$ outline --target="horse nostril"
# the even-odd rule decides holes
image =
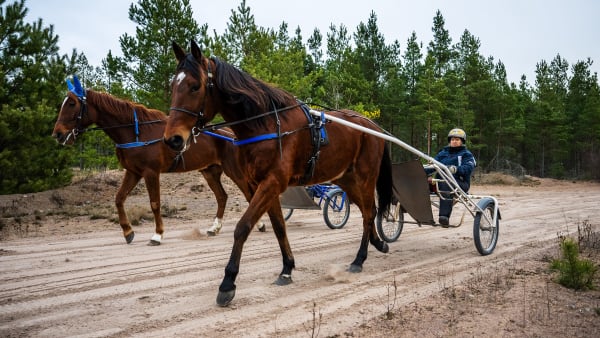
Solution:
[[[62,138],[62,134],[61,132],[57,132],[53,134],[52,137],[58,140]]]
[[[173,149],[174,150],[179,151],[183,149],[183,139],[181,136],[177,135],[175,135],[165,141],[169,147]]]

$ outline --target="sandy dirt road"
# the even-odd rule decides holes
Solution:
[[[58,221],[55,226],[88,230],[62,233],[50,232],[42,236],[8,239],[0,242],[0,336],[5,337],[293,337],[331,337],[376,335],[376,328],[365,328],[365,324],[386,312],[392,303],[396,308],[424,302],[449,286],[457,286],[477,278],[481,281],[498,279],[498,270],[539,259],[539,253],[556,245],[557,234],[575,231],[579,222],[600,220],[600,184],[543,180],[541,184],[532,186],[509,186],[481,185],[472,187],[472,192],[493,195],[499,199],[502,216],[499,241],[494,254],[481,257],[473,246],[471,217],[467,212],[464,224],[458,228],[420,227],[408,223],[398,241],[390,244],[390,252],[382,255],[371,246],[361,274],[348,274],[345,269],[357,252],[362,230],[359,212],[353,207],[350,221],[343,229],[331,230],[324,225],[322,215],[317,211],[296,211],[288,223],[288,233],[296,261],[292,285],[283,287],[272,284],[281,269],[281,255],[270,224],[266,233],[254,231],[245,245],[235,298],[228,308],[217,307],[215,300],[232,244],[236,213],[230,212],[222,231],[217,237],[207,237],[192,230],[199,226],[205,230],[212,221],[209,216],[194,220],[166,218],[166,234],[162,246],[152,247],[145,245],[154,231],[150,221],[136,228],[136,238],[132,244],[126,246],[118,226],[105,220],[77,219]],[[129,199],[128,204],[144,203],[146,196],[142,193]],[[464,211],[459,206],[452,215],[455,222]],[[426,318],[414,318],[422,322],[413,325],[427,326]],[[436,327],[423,336],[436,336]],[[201,205],[207,198],[196,198]],[[189,203],[188,210],[199,207]]]

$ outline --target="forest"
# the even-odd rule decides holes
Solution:
[[[191,39],[197,41],[207,55],[215,55],[255,77],[289,91],[304,102],[331,109],[352,109],[372,119],[399,139],[432,156],[447,143],[447,131],[458,126],[468,133],[467,145],[478,160],[478,170],[564,179],[600,180],[600,90],[597,74],[590,70],[593,59],[565,60],[558,52],[552,60],[540,60],[535,66],[535,79],[521,78],[520,83],[509,83],[504,63],[480,52],[481,40],[465,29],[458,41],[452,41],[441,12],[432,13],[432,40],[424,44],[413,30],[407,41],[387,41],[379,29],[376,12],[365,13],[365,21],[354,27],[331,23],[328,31],[292,29],[283,21],[279,27],[262,27],[256,24],[252,10],[243,0],[232,10],[224,32],[218,34],[192,12],[189,0],[140,0],[129,5],[129,19],[136,24],[136,35],[123,34],[119,38],[121,57],[109,50],[100,65],[90,65],[85,55],[74,48],[70,54],[61,54],[52,24],[42,21],[26,22],[26,0],[0,1],[0,194],[26,193],[46,190],[70,184],[74,170],[100,170],[118,167],[114,146],[104,133],[98,131],[82,134],[74,147],[62,147],[50,136],[66,91],[65,78],[77,74],[84,86],[167,112],[170,101],[170,84],[177,64],[170,45],[174,42],[187,47]],[[395,162],[411,159],[411,154],[395,149],[392,155]]]

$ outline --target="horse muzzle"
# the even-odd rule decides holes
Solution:
[[[64,146],[65,145],[70,145],[74,144],[75,140],[75,137],[72,131],[66,132],[66,133],[59,131],[52,133],[52,137],[60,144]]]
[[[185,141],[183,137],[179,135],[173,135],[167,139],[163,137],[163,142],[169,146],[172,150],[180,152],[180,151],[184,150],[185,146]]]

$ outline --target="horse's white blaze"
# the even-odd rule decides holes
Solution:
[[[64,97],[66,98],[64,99],[62,104],[61,105],[61,111],[67,101],[68,99],[68,97]]]
[[[177,85],[181,85],[179,84],[185,79],[186,75],[184,72],[181,72],[177,75],[176,79],[177,81]]]
[[[162,235],[156,233],[152,236],[151,240],[157,242],[161,242],[162,238]]]

